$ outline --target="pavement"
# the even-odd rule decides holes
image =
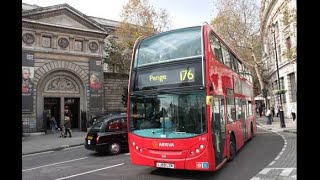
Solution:
[[[293,133],[297,133],[297,118],[294,122],[292,119],[286,118],[285,119],[285,123],[286,127],[285,128],[281,128],[280,125],[280,118],[275,116],[274,118],[273,116],[273,121],[271,125],[267,125],[266,122],[267,122],[266,117],[258,117],[257,115],[257,124],[263,128],[269,130],[271,130],[277,132],[284,132]]]
[[[28,134],[28,136],[26,136],[22,137],[22,155],[25,155],[37,153],[49,151],[55,151],[77,146],[83,146],[85,141],[85,139],[87,132],[82,132],[78,130],[72,130],[72,136],[71,138],[67,136],[66,138],[59,138],[60,133],[56,132],[58,133],[52,134],[50,130],[47,134],[41,133],[43,134],[36,133]]]
[[[267,121],[265,117],[257,117],[257,124],[262,128],[276,133],[282,137],[284,141],[284,145],[281,151],[275,159],[271,162],[263,169],[259,172],[252,178],[249,180],[293,180],[297,179],[297,140],[296,136],[297,131],[296,127],[297,119],[294,121],[290,119],[285,118],[285,123],[286,127],[281,129],[280,125],[280,121],[279,117],[274,117],[271,125],[267,125],[266,122]]]

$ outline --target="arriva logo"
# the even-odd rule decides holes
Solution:
[[[159,146],[160,147],[174,147],[174,143],[162,143],[164,142],[161,143],[160,141]]]

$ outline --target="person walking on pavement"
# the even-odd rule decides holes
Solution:
[[[54,115],[53,114],[50,120],[51,128],[53,135],[54,133],[55,135],[56,129],[58,129],[57,122],[55,119]]]
[[[263,106],[259,105],[259,114],[261,118],[262,116],[262,107]]]
[[[274,112],[273,107],[271,107],[270,110],[270,122],[272,123],[273,122]]]
[[[296,116],[295,109],[293,105],[291,109],[291,113],[293,120],[294,122],[296,118]]]
[[[60,129],[59,127],[60,134],[59,138],[64,137],[65,137],[64,133],[65,135],[65,128],[63,124],[60,124]]]
[[[271,122],[271,118],[272,114],[269,106],[267,113],[266,112],[267,125],[271,125],[272,123]]]
[[[274,118],[275,112],[274,106],[273,105],[271,108],[272,115]]]
[[[69,109],[68,110],[68,106],[66,106],[65,109],[65,122],[64,120],[65,131],[64,138],[66,137],[69,132],[69,137],[72,137],[71,130],[71,113]]]

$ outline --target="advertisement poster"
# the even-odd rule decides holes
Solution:
[[[91,110],[94,111],[98,111],[102,109],[103,99],[103,71],[101,63],[101,60],[97,59],[99,60],[91,60],[90,63],[89,85],[90,93],[90,98]]]
[[[22,52],[22,91],[21,89],[22,94],[22,112],[32,112],[33,110],[33,101],[34,81],[34,57],[33,53]]]

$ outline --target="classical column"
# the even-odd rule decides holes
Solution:
[[[69,51],[73,51],[74,49],[74,37],[70,36],[69,39]]]
[[[58,42],[58,36],[57,35],[53,35],[52,38],[52,47],[53,49],[57,49],[57,43],[58,45],[57,40]]]
[[[85,53],[89,53],[88,44],[89,40],[88,39],[84,39],[83,42],[83,52]]]
[[[64,97],[60,97],[60,125],[63,124],[64,124],[64,105],[65,105],[64,101]]]
[[[36,42],[35,46],[37,47],[41,47],[41,33],[37,32],[35,34],[36,38],[35,36],[35,44]]]

